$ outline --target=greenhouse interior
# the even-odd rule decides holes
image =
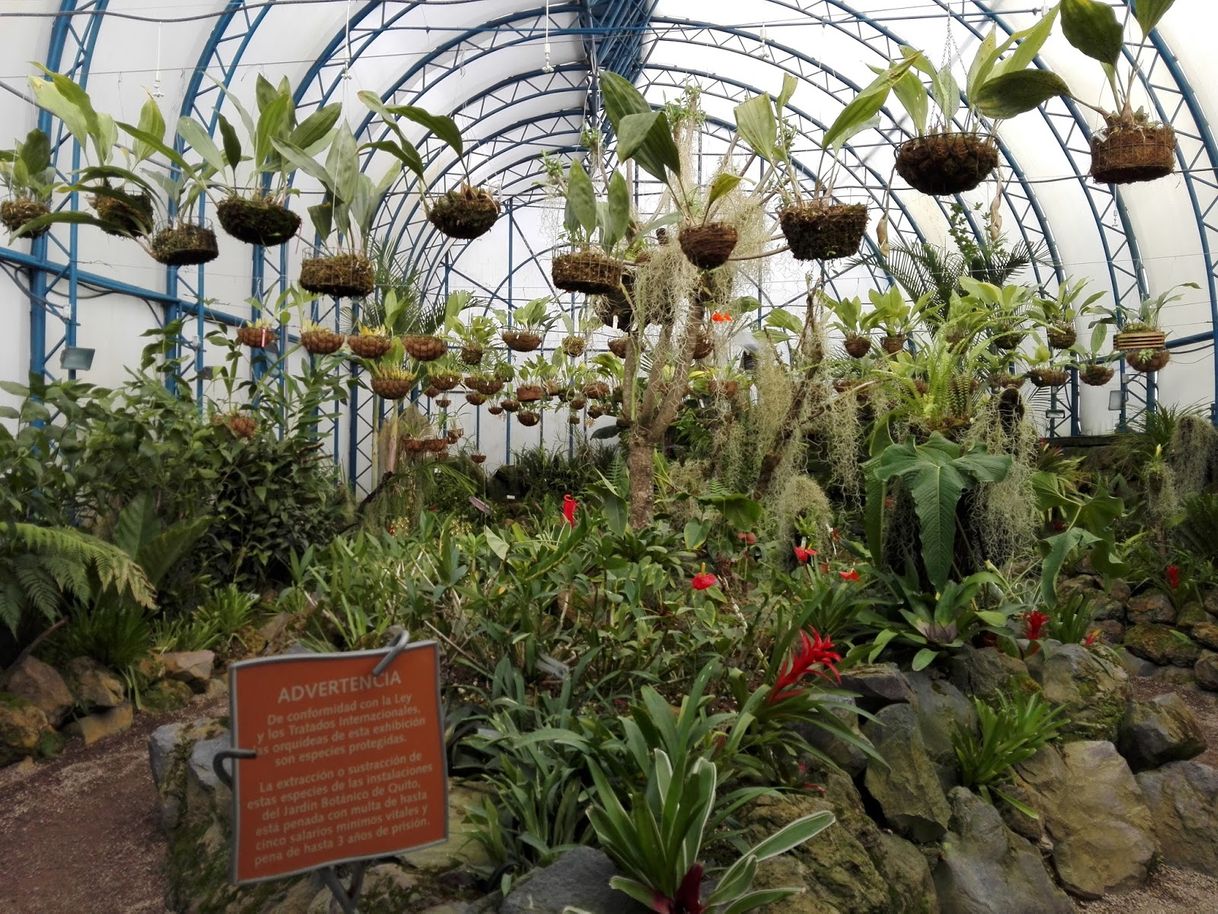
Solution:
[[[14,321],[0,355],[0,914],[1218,914],[1218,11],[1209,0],[0,0],[0,300]]]

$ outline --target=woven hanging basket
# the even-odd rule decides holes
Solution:
[[[556,287],[564,291],[607,296],[620,291],[623,269],[623,262],[596,250],[584,250],[555,256],[551,265],[552,279]]]
[[[907,341],[907,335],[902,333],[886,335],[881,339],[881,347],[888,355],[895,355],[903,350]]]
[[[1082,382],[1088,386],[1101,387],[1105,385],[1111,380],[1115,373],[1114,369],[1110,366],[1097,364],[1090,364],[1080,368],[1079,377]]]
[[[326,257],[304,259],[302,263],[299,284],[307,292],[335,297],[364,297],[374,290],[374,275],[372,262],[362,254],[349,253]]]
[[[415,384],[415,380],[412,376],[405,378],[374,376],[371,381],[371,386],[374,392],[385,399],[394,400],[402,399],[408,395]]]
[[[433,200],[427,218],[440,232],[448,237],[460,240],[473,240],[485,234],[496,222],[500,211],[499,204],[491,193],[481,188],[472,188],[467,185],[451,191]]]
[[[1056,388],[1064,385],[1068,379],[1068,371],[1063,368],[1046,367],[1044,368],[1030,368],[1027,373],[1028,377],[1037,388]]]
[[[375,334],[348,335],[347,342],[349,347],[354,355],[367,359],[377,359],[384,355],[392,346],[392,340],[387,336]]]
[[[1159,350],[1149,350],[1127,351],[1125,355],[1125,361],[1135,371],[1146,373],[1156,372],[1163,369],[1170,361],[1170,352],[1164,348]]]
[[[208,227],[190,224],[182,224],[160,229],[152,238],[149,245],[153,259],[164,265],[177,267],[206,264],[218,258],[218,245],[215,233]]]
[[[629,340],[629,336],[619,336],[609,341],[607,347],[613,354],[620,358],[625,358],[628,351]]]
[[[1175,165],[1176,134],[1170,125],[1145,125],[1118,123],[1091,139],[1092,164],[1091,175],[1096,182],[1120,185],[1155,180],[1171,174]]]
[[[504,343],[511,349],[518,352],[529,352],[538,349],[542,343],[542,335],[531,331],[519,330],[505,330],[500,333]]]
[[[465,394],[465,398],[468,403],[475,406],[479,406],[483,404],[487,401],[487,396],[481,393],[474,391],[470,391]]]
[[[845,343],[845,350],[853,358],[860,359],[864,357],[871,351],[872,345],[872,341],[868,336],[851,334],[846,336]]]
[[[145,193],[130,193],[107,186],[105,193],[94,194],[90,199],[90,204],[103,224],[102,228],[105,233],[120,237],[136,238],[145,236],[152,230],[154,222],[154,211],[152,199]]]
[[[50,213],[50,208],[45,204],[36,200],[25,198],[14,198],[0,201],[0,221],[10,232],[15,233],[27,224],[35,219]],[[43,234],[48,230],[50,226],[45,226],[22,237],[35,238]]]
[[[346,340],[343,335],[334,331],[323,329],[313,329],[301,333],[300,340],[303,348],[310,353],[316,355],[332,354],[342,347]]]
[[[1067,325],[1054,325],[1047,328],[1046,335],[1049,348],[1060,350],[1069,349],[1077,341],[1077,333],[1073,326]]]
[[[959,194],[976,188],[998,165],[998,149],[992,137],[971,133],[948,132],[913,138],[902,143],[897,149],[896,170],[911,187],[925,194],[938,196]]]
[[[1147,350],[1160,350],[1164,348],[1166,341],[1166,333],[1158,330],[1132,330],[1119,332],[1114,336],[1113,343],[1114,351],[1125,352]]]
[[[728,260],[738,241],[738,233],[733,225],[721,222],[715,222],[699,225],[687,225],[681,228],[678,239],[681,248],[689,262],[702,269],[714,269],[721,266]]]
[[[523,403],[537,402],[545,396],[545,389],[538,385],[529,385],[517,385],[516,390],[516,398],[518,402]]]
[[[709,356],[714,352],[714,338],[709,334],[704,331],[699,334],[692,353],[693,359],[698,360],[704,359]]]
[[[476,366],[480,365],[484,355],[484,350],[481,346],[473,345],[463,345],[461,349],[460,356],[462,362],[467,365]]]
[[[487,459],[487,455],[480,453],[471,453],[469,456],[470,461],[477,465],[483,464]]]
[[[403,346],[407,354],[418,361],[433,361],[442,357],[447,351],[447,345],[442,338],[430,335],[407,335],[402,338]]]
[[[234,195],[220,202],[216,209],[217,218],[225,232],[232,237],[246,244],[270,247],[281,245],[295,236],[301,225],[301,217],[278,203],[266,197],[246,198]]]
[[[531,410],[520,410],[516,415],[517,421],[522,425],[528,427],[536,426],[540,421],[540,414]]]
[[[239,343],[253,349],[262,349],[276,341],[278,337],[277,331],[269,327],[260,327],[246,324],[238,328],[236,334],[236,338]]]
[[[780,225],[793,257],[801,261],[833,259],[852,256],[859,251],[868,220],[867,206],[860,204],[834,204],[821,200],[783,207],[778,214]]]
[[[573,336],[569,336],[564,339],[562,343],[562,349],[569,357],[576,358],[582,355],[586,349],[586,341],[583,337]]]
[[[990,374],[989,381],[990,387],[996,390],[1003,390],[1007,389],[1018,390],[1023,387],[1027,379],[1026,375],[1020,374],[1000,373]]]
[[[444,373],[439,373],[431,377],[431,385],[441,391],[450,391],[457,387],[461,382],[461,378],[458,374]]]

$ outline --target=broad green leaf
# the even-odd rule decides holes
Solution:
[[[780,112],[787,105],[797,89],[798,81],[794,75],[788,73],[783,76],[783,85],[775,104],[776,110]]]
[[[620,135],[621,122],[627,115],[651,112],[651,107],[633,84],[618,74],[611,71],[603,71],[600,76],[600,84],[605,112],[615,132]]]
[[[724,909],[723,914],[746,914],[761,907],[769,905],[775,905],[794,895],[798,894],[804,889],[792,887],[788,888],[782,888],[764,889],[751,892],[736,899]]]
[[[826,132],[822,144],[827,148],[839,148],[846,140],[864,127],[883,107],[893,86],[904,76],[921,56],[909,57],[891,66],[860,92],[844,109]]]
[[[1032,110],[1054,97],[1069,95],[1069,88],[1062,78],[1051,72],[1044,70],[1031,69],[1014,71],[996,77],[985,83],[971,100],[975,107],[984,115],[993,119],[1009,118]]]
[[[1099,542],[1099,537],[1079,527],[1073,527],[1063,532],[1045,539],[1040,545],[1044,554],[1041,573],[1041,594],[1044,601],[1051,605],[1056,602],[1056,583],[1062,567],[1069,556],[1082,546],[1092,545]]]
[[[831,812],[821,811],[792,821],[777,832],[757,844],[747,853],[761,862],[782,854],[806,842],[834,823],[836,819]]]
[[[140,131],[163,142],[166,128],[165,120],[155,99],[150,97],[143,103],[137,125]],[[137,159],[143,161],[150,158],[156,150],[142,141],[137,141],[133,150]]]
[[[61,120],[78,144],[84,146],[89,138],[89,127],[86,113],[63,96],[54,83],[31,75],[29,82],[36,104]]]
[[[611,250],[625,237],[629,227],[631,211],[629,188],[625,178],[620,172],[615,170],[610,178],[608,189],[608,201],[606,222],[604,227],[602,240],[606,250]]]
[[[893,84],[893,90],[901,104],[910,116],[915,128],[915,132],[920,135],[926,133],[929,110],[929,100],[925,87],[914,71],[909,70]]]
[[[355,194],[357,181],[360,174],[357,145],[353,133],[344,122],[338,129],[331,144],[326,161],[326,170],[332,177],[334,195],[338,201],[349,203]]]
[[[951,70],[951,65],[947,64],[937,72],[932,81],[933,96],[942,113],[946,126],[951,124],[960,105],[960,92],[958,84]]]
[[[1084,54],[1110,66],[1117,65],[1123,46],[1123,30],[1112,7],[1098,0],[1061,0],[1061,15],[1063,32],[1069,43]]]
[[[618,128],[618,155],[623,161],[633,159],[645,171],[658,180],[667,183],[669,179],[668,172],[678,173],[680,167],[679,154],[665,114],[649,110],[645,113],[629,114],[622,119]]]
[[[221,113],[218,117],[218,125],[222,137],[225,160],[230,168],[235,168],[241,163],[242,151],[242,146],[240,138],[232,124]],[[179,132],[181,126],[179,123]]]
[[[258,74],[256,78],[255,91],[257,108],[261,112],[265,111],[276,99],[280,94],[273,84],[261,74]]]
[[[387,141],[380,141],[366,144],[364,148],[370,148],[389,153],[399,160],[407,168],[422,181],[424,177],[424,165],[420,155],[415,147],[406,141],[404,145],[395,144]]]
[[[595,231],[598,221],[595,191],[587,173],[579,161],[572,161],[568,173],[567,202],[567,211],[571,219],[583,230],[585,237],[589,236]]]
[[[992,27],[979,46],[977,51],[969,68],[966,80],[966,92],[971,99],[977,87],[989,78],[990,74],[998,59],[1000,52],[997,46],[996,27]]]
[[[915,654],[910,667],[916,672],[920,672],[930,665],[938,655],[939,651],[928,648],[922,648]]]
[[[463,155],[464,149],[460,131],[452,117],[441,115],[435,115],[418,106],[406,105],[402,106],[390,106],[389,111],[421,125],[428,129],[454,150],[458,156]]]
[[[180,119],[177,128],[177,132],[188,145],[192,149],[210,166],[218,172],[222,172],[225,168],[228,161],[217,147],[214,141],[200,124],[192,118],[186,117]]]
[[[333,232],[334,220],[334,207],[331,196],[327,193],[323,202],[307,207],[312,224],[319,237],[323,240],[328,239]]]
[[[1060,8],[1055,6],[1032,27],[1018,32],[1011,36],[1018,44],[1010,57],[995,64],[991,74],[983,80],[982,85],[990,78],[996,78],[1005,74],[1020,71],[1032,64],[1051,34]]]
[[[736,189],[741,182],[741,176],[724,172],[715,176],[711,183],[707,193],[706,208],[708,214],[716,202]]]
[[[302,149],[307,149],[325,138],[334,127],[341,115],[341,105],[335,103],[316,110],[307,117],[291,132],[289,140],[292,144]]]
[[[36,177],[40,175],[51,166],[51,146],[49,137],[40,129],[35,128],[28,133],[21,146],[20,161],[24,166],[29,176]]]
[[[1163,17],[1173,5],[1176,0],[1133,0],[1134,14],[1144,37],[1148,37],[1151,31],[1156,27]]]
[[[262,167],[277,148],[275,140],[283,138],[288,132],[289,110],[291,103],[290,97],[276,94],[274,98],[260,113],[254,135],[254,161],[258,167]]]
[[[333,179],[326,169],[312,158],[305,155],[299,150],[278,140],[274,140],[274,146],[281,156],[291,164],[293,168],[301,170],[315,179],[329,192],[334,193]]]
[[[736,131],[747,146],[768,162],[774,163],[777,156],[776,146],[778,134],[778,127],[774,112],[773,102],[769,95],[764,93],[750,98],[735,107]]]

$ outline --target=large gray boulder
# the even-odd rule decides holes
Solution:
[[[1198,659],[1194,667],[1194,673],[1197,685],[1201,688],[1208,691],[1218,691],[1218,653],[1206,651]]]
[[[648,909],[609,886],[609,880],[618,873],[613,863],[602,851],[580,846],[567,852],[551,864],[517,885],[503,901],[499,914],[561,914],[569,906],[579,908],[591,914],[644,914]]]
[[[907,677],[914,694],[913,708],[916,714],[918,727],[927,751],[935,767],[944,791],[958,784],[958,766],[953,740],[957,731],[963,730],[974,734],[978,733],[978,720],[974,704],[957,688],[945,679],[936,678],[925,672],[909,673]]]
[[[1218,772],[1205,764],[1181,760],[1136,776],[1152,818],[1153,831],[1164,863],[1185,867],[1212,875],[1218,872]]]
[[[951,828],[944,839],[941,858],[934,872],[940,911],[946,914],[1072,914],[1074,907],[1067,896],[1055,885],[1038,852],[1032,845],[1009,830],[995,808],[965,788],[956,787],[949,794],[952,812]]]
[[[215,660],[214,652],[207,650],[200,651],[162,653],[160,659],[169,678],[186,683],[197,693],[205,690],[212,674]]]
[[[1148,623],[1171,624],[1176,622],[1177,616],[1177,611],[1171,599],[1166,594],[1156,591],[1149,591],[1133,597],[1129,600],[1126,607],[1128,620],[1131,624]]]
[[[1064,709],[1067,722],[1062,732],[1069,738],[1110,740],[1114,739],[1131,693],[1128,675],[1119,664],[1105,660],[1081,644],[1068,644],[1047,640],[1027,664],[1030,674],[1040,684],[1045,700]]]
[[[869,760],[864,779],[865,788],[879,806],[887,823],[899,833],[920,843],[938,840],[947,829],[950,812],[937,772],[928,753],[918,725],[917,715],[910,705],[898,704],[881,709],[873,720],[864,725],[864,734],[872,743],[883,762],[873,759]]]
[[[4,673],[7,679],[5,687],[9,693],[24,699],[40,709],[46,716],[52,726],[58,726],[73,706],[74,700],[62,676],[51,666],[32,656],[27,656]]]
[[[1212,650],[1218,650],[1218,623],[1211,622],[1207,620],[1194,625],[1191,630],[1191,634],[1192,638],[1206,648]]]
[[[1144,802],[1142,792],[1128,766],[1112,743],[1101,741],[1080,741],[1065,744],[1060,750],[1048,745],[1017,769],[1017,779],[1034,809],[1039,813],[1054,844],[1052,858],[1061,883],[1071,893],[1088,899],[1137,887],[1146,881],[1156,850],[1150,813]]]
[[[857,694],[859,706],[868,711],[873,712],[887,705],[895,703],[907,703],[913,700],[913,694],[906,676],[895,663],[879,663],[855,667],[842,671],[840,685],[842,689]]]
[[[45,714],[41,709],[26,700],[8,693],[0,693],[0,767],[38,754],[40,745],[47,736],[53,732]]]
[[[964,694],[990,700],[1020,694],[1039,693],[1039,686],[1030,675],[1024,662],[992,648],[976,648],[970,645],[966,645],[952,655],[950,666],[950,679]]]
[[[86,708],[97,709],[115,708],[121,706],[126,699],[122,680],[104,666],[92,658],[82,656],[71,659],[65,667],[66,680],[78,703]]]
[[[1162,666],[1170,665],[1188,667],[1194,664],[1200,653],[1200,647],[1186,635],[1162,624],[1142,623],[1130,627],[1125,634],[1125,646],[1127,650],[1136,655]]]
[[[1205,751],[1206,742],[1196,718],[1180,696],[1175,693],[1166,693],[1146,702],[1130,702],[1121,721],[1117,741],[1118,750],[1135,773],[1159,767],[1170,762],[1190,759]]]

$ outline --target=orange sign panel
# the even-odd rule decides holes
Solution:
[[[439,687],[439,654],[436,642],[421,642],[404,648],[378,676],[372,672],[388,651],[287,655],[235,663],[229,668],[233,746],[257,754],[234,762],[234,825],[233,880],[239,884],[283,877],[338,863],[389,855],[445,841],[448,833],[447,781]]]

